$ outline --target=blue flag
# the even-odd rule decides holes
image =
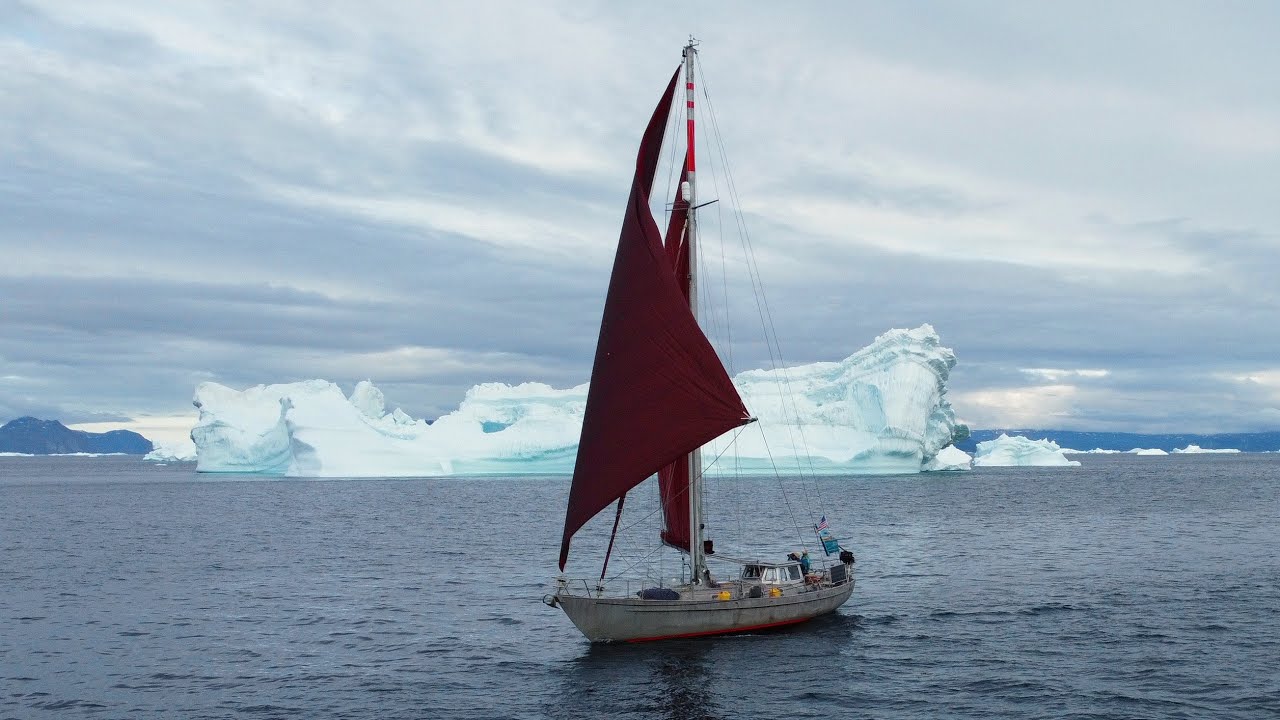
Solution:
[[[833,537],[828,523],[824,515],[815,527],[817,535],[823,547],[824,552],[827,556],[840,552],[840,547],[838,541]]]

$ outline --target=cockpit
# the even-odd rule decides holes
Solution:
[[[804,577],[799,564],[790,564],[751,563],[743,566],[741,580],[767,584],[773,584],[778,585],[802,582]]]

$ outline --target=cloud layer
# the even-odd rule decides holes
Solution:
[[[636,139],[690,29],[701,37],[708,90],[787,362],[843,358],[887,328],[932,322],[961,359],[952,381],[957,411],[978,426],[1041,425],[1080,429],[1224,431],[1272,428],[1280,421],[1278,312],[1280,100],[1271,86],[1280,64],[1273,34],[1280,12],[1268,3],[1172,8],[1161,4],[900,6],[861,3],[805,13],[766,3],[696,8],[693,28],[673,29],[643,9],[588,3],[489,3],[485,12],[451,5],[273,3],[253,9],[214,4],[19,2],[0,6],[0,296],[0,420],[30,414],[80,421],[183,415],[196,382],[211,379],[235,386],[322,377],[347,385],[371,377],[410,414],[432,416],[451,408],[474,382],[538,380],[566,387],[586,379]],[[750,332],[757,310],[748,298],[711,314],[736,328],[717,335],[737,369],[767,364],[768,354]],[[724,206],[705,212],[707,271],[720,273],[714,242],[735,226]],[[703,196],[730,199],[718,145],[705,146]],[[727,252],[720,290],[749,289],[739,261]]]

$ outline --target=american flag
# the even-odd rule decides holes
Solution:
[[[825,530],[829,528],[829,524],[824,514],[821,518],[819,523],[815,526],[817,531]]]

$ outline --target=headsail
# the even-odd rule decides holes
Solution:
[[[600,330],[562,538],[559,568],[564,569],[572,536],[594,515],[651,475],[696,448],[751,418],[717,355],[694,318],[668,256],[648,203],[679,68],[676,70],[647,127],[637,155],[636,170],[615,257]]]

